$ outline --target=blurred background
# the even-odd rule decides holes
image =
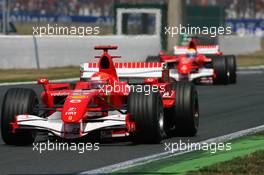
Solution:
[[[23,35],[32,35],[32,26],[37,24],[42,25],[47,22],[52,23],[58,23],[69,24],[76,23],[73,25],[83,25],[87,24],[92,25],[100,25],[103,29],[101,34],[113,34],[114,16],[114,5],[119,3],[128,4],[168,4],[168,0],[0,0],[1,6],[2,32],[9,33],[15,33]],[[245,30],[250,33],[261,35],[264,29],[264,0],[188,0],[184,0],[181,5],[184,9],[183,19],[185,24],[196,24],[200,23],[208,25],[212,24],[231,25],[234,32]]]
[[[94,45],[107,44],[115,44],[119,46],[118,54],[123,56],[123,61],[144,61],[148,55],[153,55],[157,54],[162,50],[170,53],[175,45],[180,43],[182,36],[178,36],[172,37],[165,34],[165,27],[184,25],[206,27],[230,26],[232,29],[232,34],[227,36],[219,36],[209,39],[220,45],[221,50],[226,54],[234,54],[238,56],[238,66],[253,66],[264,65],[263,56],[264,18],[264,0],[149,0],[0,0],[0,70],[19,69],[43,69],[70,66],[78,67],[81,63],[89,61],[94,61],[94,56],[100,54],[92,49]],[[47,24],[68,27],[99,27],[100,31],[99,35],[88,35],[84,37],[76,36],[33,36],[33,27],[47,26]]]

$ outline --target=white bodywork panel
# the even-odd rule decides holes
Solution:
[[[198,72],[197,73],[193,73],[189,75],[189,80],[192,81],[196,79],[203,78],[212,77],[214,74],[214,70],[212,69],[204,68],[200,68]],[[178,81],[180,80],[180,76],[177,70],[178,69],[171,69],[170,72],[170,77],[176,79],[174,80]]]
[[[88,120],[92,122],[82,123],[84,122],[77,123],[73,123],[68,125],[64,123],[61,119],[61,112],[55,112],[55,113],[48,117],[49,118],[44,118],[32,115],[18,115],[16,118],[19,130],[20,129],[34,129],[48,131],[53,134],[60,137],[65,138],[78,138],[83,136],[87,134],[92,131],[99,129],[102,129],[106,127],[113,127],[120,126],[125,128],[125,121],[126,115],[117,114],[95,119],[90,119]],[[72,132],[76,129],[80,130],[80,132],[76,133]]]
[[[214,74],[214,70],[212,69],[204,68],[200,68],[198,73],[194,73],[190,74],[190,77],[189,77],[191,81],[198,78],[212,77]]]
[[[208,46],[197,46],[197,50],[198,54],[215,54],[219,53],[219,45],[210,45]],[[175,46],[174,49],[174,55],[179,55],[186,54],[188,50],[188,46]]]

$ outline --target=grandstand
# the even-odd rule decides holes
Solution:
[[[112,16],[113,14],[112,7],[114,3],[127,3],[131,4],[140,3],[163,3],[166,1],[160,0],[145,1],[143,0],[131,0],[133,1],[125,0],[102,0],[66,0],[11,0],[10,3],[11,12],[14,13],[29,13],[47,15],[45,14],[52,15],[69,15],[92,16]]]
[[[56,23],[65,25],[69,24],[80,25],[100,25],[103,29],[103,35],[113,34],[114,32],[113,28],[114,24],[114,4],[120,3],[125,4],[167,4],[169,0],[5,0],[8,1],[9,16],[9,20],[15,24],[18,34],[32,34],[32,24],[44,25],[47,23]],[[208,9],[216,7],[222,8],[224,12],[218,12],[223,17],[214,19],[208,19],[204,20],[204,16],[196,16],[198,20],[199,17],[202,21],[216,21],[223,20],[217,23],[212,22],[210,25],[231,25],[234,33],[241,31],[240,29],[246,30],[255,33],[259,33],[259,31],[264,31],[264,0],[232,0],[234,1],[226,0],[183,0],[184,7],[194,7],[193,9],[209,7]],[[182,23],[194,25],[191,21],[186,20]],[[185,9],[185,19],[188,19],[188,14]],[[210,10],[214,12],[217,10]]]
[[[176,33],[173,35],[164,31],[170,27],[174,29],[180,26],[215,28],[231,26],[232,30],[230,33],[235,35],[243,31],[243,35],[250,35],[245,37],[231,36],[226,37],[218,35],[222,38],[221,43],[222,47],[227,42],[231,45],[244,44],[242,47],[239,46],[236,53],[254,51],[259,49],[260,38],[251,35],[259,35],[264,36],[264,21],[262,8],[264,0],[254,0],[250,1],[240,0],[131,0],[0,0],[0,5],[5,4],[4,15],[0,15],[5,27],[11,22],[15,29],[11,32],[1,32],[10,36],[1,36],[2,67],[9,68],[30,68],[35,67],[35,62],[41,65],[36,67],[53,67],[60,66],[77,65],[87,60],[88,56],[94,54],[92,50],[87,49],[99,44],[116,44],[120,46],[120,54],[127,58],[139,61],[149,55],[157,54],[161,49],[169,53],[180,37],[181,33]],[[82,34],[84,29],[89,27],[91,29],[100,28],[99,34],[88,33]],[[45,32],[41,35],[34,33],[33,28],[44,28]],[[29,64],[17,65],[16,59],[22,60]],[[12,50],[12,60],[6,56],[10,50]],[[71,33],[71,28],[82,30]],[[49,33],[49,31],[57,31],[58,27],[60,32],[53,32]],[[2,31],[10,31],[11,27]],[[48,26],[56,27],[50,30]],[[60,58],[64,58],[63,65]],[[137,55],[134,54],[134,50],[137,50]],[[192,34],[187,31],[187,35]],[[146,45],[149,49],[144,49]],[[250,45],[244,45],[249,42]],[[17,34],[14,38],[13,34]],[[78,57],[78,61],[74,60]],[[67,32],[64,32],[65,27]]]
[[[232,1],[228,0],[187,0],[187,5],[191,5],[208,6],[224,6],[225,10],[226,18],[237,19],[245,19],[243,18],[250,19],[254,18],[258,19],[259,18],[264,19],[264,10],[263,8],[264,4],[264,0],[236,0]]]
[[[146,3],[155,3],[153,4],[162,3],[160,4],[167,3],[167,0],[11,0],[10,3],[10,9],[11,13],[26,13],[47,15],[69,15],[92,16],[112,16],[113,14],[112,7],[114,3],[127,3],[131,4]],[[232,1],[228,0],[186,0],[186,5],[211,6],[225,6],[226,17],[234,19],[243,18],[259,18],[264,19],[264,9],[262,8],[264,5],[264,0],[236,0]]]

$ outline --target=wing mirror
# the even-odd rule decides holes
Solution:
[[[45,85],[49,84],[49,80],[46,78],[38,78],[37,83],[40,85]]]

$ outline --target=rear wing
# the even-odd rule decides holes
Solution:
[[[196,46],[196,47],[198,54],[219,54],[220,52],[220,50],[219,45],[210,45],[202,46],[204,45],[200,45]],[[186,54],[189,47],[187,46],[175,46],[174,49],[174,55],[179,55]]]
[[[162,77],[163,64],[165,64],[166,63],[156,62],[123,62],[121,63],[114,63],[117,73],[118,77],[123,78],[133,78],[133,77],[138,78],[142,78],[153,77],[151,78],[158,77]],[[99,71],[99,68],[98,63],[85,63],[81,65],[81,78],[88,78],[92,76],[93,74],[94,73]]]

